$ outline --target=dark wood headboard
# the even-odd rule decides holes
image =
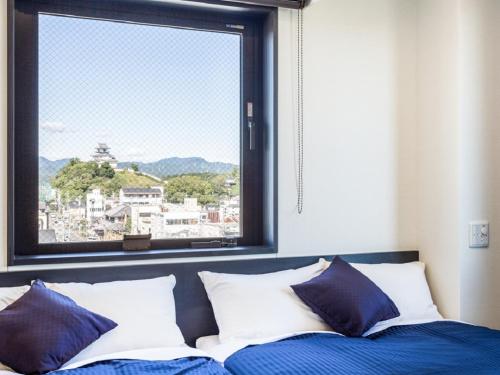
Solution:
[[[210,303],[197,273],[205,270],[226,273],[255,274],[273,272],[293,268],[299,268],[316,262],[321,256],[307,257],[273,258],[206,262],[160,264],[148,265],[49,270],[40,270],[0,273],[0,287],[17,286],[30,283],[30,281],[37,278],[49,282],[79,282],[94,283],[124,280],[135,280],[153,278],[173,274],[177,277],[177,284],[174,292],[176,301],[177,317],[177,322],[181,329],[188,344],[193,346],[198,337],[218,334],[218,330]],[[343,259],[350,262],[365,263],[403,263],[415,261],[419,259],[418,251],[393,252],[342,255]],[[332,259],[331,255],[323,258]]]

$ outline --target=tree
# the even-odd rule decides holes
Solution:
[[[240,168],[238,167],[234,167],[230,175],[231,175],[232,178],[236,180],[239,180],[240,176]]]
[[[78,159],[72,159],[65,167],[60,170],[56,176],[51,182],[52,187],[57,189],[60,191],[62,200],[66,202],[83,197],[84,195],[94,183],[99,174],[97,162],[82,162]]]
[[[214,193],[220,198],[221,198],[228,195],[227,187],[225,186],[227,178],[227,176],[225,175],[216,175],[212,177],[209,180],[212,185]]]
[[[240,176],[240,169],[239,167],[235,167],[231,173],[230,177],[235,181],[235,183],[231,188],[231,195],[234,196],[240,195],[240,181],[241,183]]]
[[[139,165],[135,163],[133,163],[130,166],[130,170],[131,168],[134,172],[138,173],[136,172],[139,172]]]
[[[106,178],[111,179],[115,176],[115,172],[114,170],[108,162],[105,162],[99,167],[98,172],[98,176]]]
[[[216,197],[213,186],[210,182],[197,175],[181,175],[169,179],[166,186],[168,200],[172,203],[182,203],[185,198],[197,198],[199,203],[203,205],[216,202]]]

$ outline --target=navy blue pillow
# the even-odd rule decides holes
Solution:
[[[23,374],[37,374],[56,370],[104,334],[117,326],[115,322],[91,312],[79,306],[69,298],[46,288],[42,281],[37,280],[23,296],[0,312],[0,362]]]
[[[378,322],[398,317],[400,314],[394,302],[374,283],[367,277],[339,257],[335,257],[329,268],[320,275],[304,283],[291,286],[297,296],[337,332],[348,336],[359,337]]]

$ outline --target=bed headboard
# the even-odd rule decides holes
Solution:
[[[48,282],[82,282],[93,283],[123,280],[133,280],[153,278],[173,274],[177,277],[177,284],[174,292],[176,301],[177,321],[188,344],[193,346],[198,337],[218,334],[218,330],[210,303],[197,273],[204,270],[226,273],[255,274],[273,272],[293,268],[302,267],[316,262],[321,256],[307,257],[273,258],[206,262],[160,264],[132,266],[122,266],[90,268],[47,270],[21,271],[0,273],[0,287],[8,287],[29,284],[31,280],[38,278]],[[418,251],[393,252],[342,255],[343,259],[350,262],[365,263],[403,263],[415,261],[419,259]],[[323,258],[332,259],[331,255]]]

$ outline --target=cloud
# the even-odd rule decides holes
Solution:
[[[63,133],[66,129],[66,125],[60,122],[56,122],[46,121],[48,122],[43,122],[40,126],[40,128],[47,131],[47,132],[54,133]]]

